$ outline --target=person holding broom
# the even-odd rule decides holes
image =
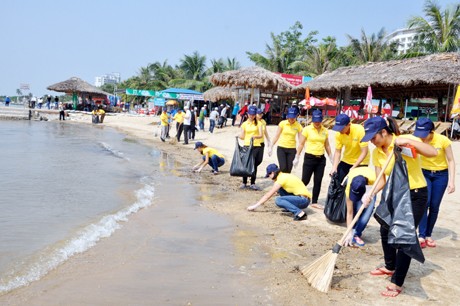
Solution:
[[[388,123],[383,117],[374,117],[367,120],[364,125],[365,133],[362,142],[371,141],[376,147],[372,154],[372,159],[375,169],[377,178],[382,170],[382,166],[390,155],[392,155],[395,146],[412,146],[418,154],[428,157],[435,157],[437,153],[436,149],[430,145],[421,141],[412,135],[399,135],[398,125],[394,119],[388,117]],[[388,228],[381,226],[380,230],[382,247],[384,254],[385,265],[370,272],[372,276],[391,276],[391,282],[380,295],[387,297],[395,297],[402,293],[404,281],[410,265],[411,257],[404,253],[401,249],[397,249],[388,244]],[[414,226],[418,226],[426,210],[428,195],[427,184],[421,168],[421,164],[419,155],[412,157],[403,155],[407,168],[412,210],[413,215],[407,215],[407,218],[413,218]],[[384,171],[384,179],[377,181],[373,194],[365,195],[362,200],[365,207],[369,205],[372,199],[377,193],[383,189],[386,181],[386,176],[389,176],[394,166],[394,156],[391,163]]]

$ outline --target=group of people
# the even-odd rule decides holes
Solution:
[[[391,118],[373,117],[365,121],[364,126],[352,123],[346,114],[339,114],[332,129],[335,133],[335,151],[331,152],[328,129],[322,125],[323,118],[321,110],[313,110],[312,115],[312,123],[304,128],[297,122],[298,111],[297,107],[290,107],[286,113],[286,119],[279,123],[276,133],[272,138],[268,135],[265,122],[262,118],[262,110],[250,105],[247,110],[247,120],[241,124],[239,137],[247,148],[252,145],[255,169],[251,177],[243,177],[241,189],[260,190],[256,185],[257,169],[263,159],[265,145],[270,157],[276,143],[278,165],[273,163],[266,168],[266,177],[274,181],[273,187],[255,203],[246,208],[251,212],[277,194],[275,204],[282,209],[291,212],[295,221],[305,220],[308,214],[303,210],[309,206],[322,208],[318,201],[326,163],[328,157],[332,169],[330,175],[336,175],[346,186],[345,190],[347,211],[346,222],[350,226],[353,218],[363,204],[364,209],[349,235],[344,242],[344,246],[365,246],[362,235],[373,213],[377,194],[383,189],[395,163],[393,155],[395,147],[412,147],[416,154],[403,156],[407,166],[411,203],[413,215],[408,216],[418,230],[419,243],[422,248],[437,246],[432,236],[445,190],[449,193],[455,192],[455,163],[450,140],[446,136],[436,133],[433,122],[428,118],[417,119],[414,135],[401,135],[396,121]],[[384,265],[370,272],[371,276],[391,276],[391,282],[381,294],[387,297],[394,297],[400,294],[412,259],[402,251],[388,244],[388,228],[381,226],[380,231],[382,247],[384,255]],[[203,156],[203,161],[193,167],[194,171],[201,171],[206,164],[210,165],[214,174],[220,173],[218,169],[225,163],[224,157],[216,150],[198,142],[195,147]],[[299,178],[290,172],[301,161],[303,152],[302,178]],[[313,175],[313,187],[311,193],[306,187],[310,182]],[[371,154],[368,145],[370,141],[375,147]],[[390,157],[390,162],[385,169],[384,166]],[[383,170],[382,179],[376,181]],[[371,157],[373,167],[369,166]],[[375,183],[375,188],[370,188]]]

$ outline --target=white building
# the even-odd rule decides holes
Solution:
[[[416,36],[416,29],[409,29],[405,28],[407,29],[399,29],[393,32],[386,37],[387,41],[390,43],[394,42],[398,43],[398,54],[405,54],[413,44]]]
[[[95,78],[95,86],[98,87],[99,87],[105,84],[119,84],[121,81],[120,73],[113,73],[109,74],[106,74]]]

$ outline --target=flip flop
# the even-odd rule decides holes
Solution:
[[[420,241],[420,246],[422,249],[427,247],[427,242],[425,241]]]
[[[381,276],[383,275],[388,276],[392,276],[394,273],[394,271],[388,271],[383,268],[384,267],[379,267],[374,270],[370,271],[370,274],[373,276]]]
[[[433,240],[425,240],[426,246],[434,248],[435,246],[436,248],[436,242]]]
[[[392,287],[388,286],[386,287],[386,291],[382,291],[381,294],[382,296],[387,297],[395,297],[399,295],[402,291],[402,289],[390,288]]]

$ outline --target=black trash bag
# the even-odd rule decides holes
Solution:
[[[240,146],[238,139],[236,136],[236,145],[232,161],[230,168],[230,176],[247,177],[253,174],[255,168],[254,165],[254,157],[252,153],[253,149],[253,141],[252,139],[249,147]]]
[[[402,157],[400,148],[395,147],[394,153],[395,157],[395,163],[392,171],[383,190],[380,204],[373,215],[380,224],[389,230],[388,239],[388,244],[403,251],[407,255],[416,260],[423,263],[425,259],[419,243],[414,222],[408,177],[408,173],[406,163]]]
[[[327,198],[326,203],[324,209],[324,213],[327,219],[332,222],[338,223],[342,223],[346,221],[346,217],[347,209],[346,201],[345,188],[346,184],[342,185],[339,180],[339,176],[337,172],[332,175],[330,184],[328,190]]]

